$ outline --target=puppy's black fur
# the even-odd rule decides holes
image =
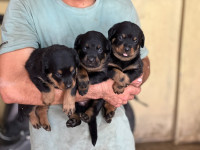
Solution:
[[[144,35],[140,27],[135,24],[131,22],[126,21],[124,22],[118,23],[109,29],[108,33],[108,37],[111,42],[112,47],[112,51],[110,57],[110,61],[108,67],[109,77],[111,77],[114,81],[113,88],[114,92],[118,94],[123,93],[125,87],[129,85],[130,83],[141,75],[143,71],[143,65],[142,61],[140,57],[140,47],[144,47]],[[114,116],[113,107],[111,112],[108,106],[106,111],[105,118],[107,122],[111,122],[111,118]]]
[[[94,31],[90,31],[86,33],[79,35],[76,39],[75,44],[75,48],[77,51],[79,55],[80,61],[80,65],[77,77],[78,90],[81,96],[87,93],[89,84],[96,84],[104,81],[108,79],[107,73],[107,69],[108,61],[111,49],[110,44],[110,42],[106,39],[102,33]],[[72,115],[68,121],[67,122],[67,126],[70,127],[74,127],[80,124],[81,120],[87,123],[88,123],[93,145],[95,145],[97,140],[97,130],[96,117],[98,114],[104,103],[104,99],[101,99],[97,100],[89,100],[86,102],[80,102],[76,103],[76,114]]]
[[[46,48],[37,49],[32,52],[28,60],[25,65],[27,71],[31,80],[34,84],[39,90],[42,94],[42,101],[46,106],[39,106],[35,107],[26,105],[19,105],[19,115],[31,115],[34,117],[41,114],[47,114],[48,107],[54,100],[54,88],[60,89],[67,93],[65,98],[64,96],[64,102],[66,98],[75,102],[76,87],[77,88],[76,84],[76,80],[77,70],[79,63],[79,58],[77,52],[73,49],[67,47],[63,45],[54,45]],[[66,107],[67,103],[63,102],[63,109],[69,114],[73,113],[74,109],[67,106]],[[44,116],[45,121],[40,120],[40,123],[45,129],[50,130],[46,117],[48,116]],[[34,127],[38,128],[40,126],[37,119],[35,117],[32,121],[30,116],[30,120]],[[32,112],[32,110],[38,111],[38,113]],[[44,123],[42,125],[41,121]]]

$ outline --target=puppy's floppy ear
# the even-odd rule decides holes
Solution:
[[[47,74],[49,69],[48,60],[49,59],[43,59],[42,62],[42,72],[45,74]]]
[[[42,58],[41,62],[42,68],[42,73],[44,74],[48,74],[49,66],[49,60],[46,54],[48,53],[44,52]]]
[[[75,40],[74,47],[75,50],[78,50],[81,43],[80,43],[82,38],[82,34],[81,34],[77,36]]]
[[[74,49],[72,49],[74,54],[75,59],[75,63],[78,68],[80,62],[78,54],[76,50]]]
[[[76,66],[79,66],[80,62],[79,57],[77,54],[75,59],[76,61]]]
[[[108,39],[111,41],[116,32],[116,27],[118,26],[115,25],[109,29],[108,34]]]
[[[111,42],[108,40],[107,39],[106,48],[107,52],[111,52],[112,47],[111,46]]]
[[[144,47],[145,37],[142,31],[141,41],[140,46],[143,48]]]

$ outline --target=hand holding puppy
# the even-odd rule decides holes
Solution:
[[[90,85],[89,89],[87,94],[83,96],[80,96],[77,92],[76,99],[78,101],[83,101],[91,98],[93,99],[97,99],[102,98],[109,103],[116,107],[120,107],[122,105],[127,103],[129,99],[130,100],[131,100],[135,97],[133,96],[139,94],[141,90],[140,86],[142,83],[142,76],[132,82],[129,86],[125,88],[124,93],[120,94],[116,94],[114,93],[112,88],[113,82],[114,81],[110,79],[104,82],[94,85]]]

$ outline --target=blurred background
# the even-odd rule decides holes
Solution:
[[[149,105],[147,107],[136,101],[132,101],[130,102],[135,114],[135,126],[134,134],[137,145],[137,150],[174,150],[172,149],[181,150],[200,150],[200,122],[200,68],[200,21],[199,17],[200,13],[200,0],[132,0],[138,13],[145,36],[145,44],[149,51],[149,56],[151,64],[151,73],[149,78],[146,83],[142,86],[142,91],[138,96],[139,100]],[[6,109],[5,105],[1,99],[0,101],[0,124],[2,124]],[[3,15],[9,1],[4,0],[0,0],[0,14]]]

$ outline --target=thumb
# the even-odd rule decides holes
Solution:
[[[138,87],[142,84],[143,80],[143,73],[141,76],[134,80],[131,84],[132,85],[136,87]]]

